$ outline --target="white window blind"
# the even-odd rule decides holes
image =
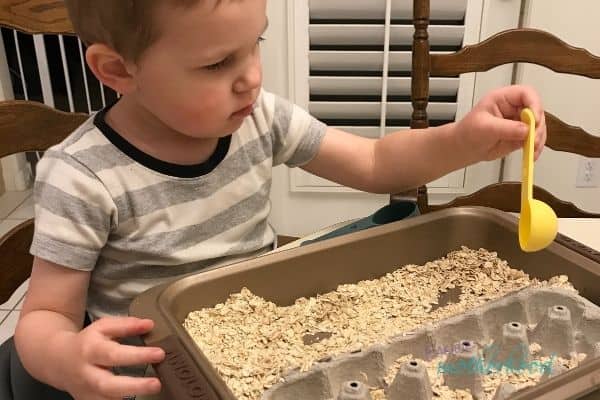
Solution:
[[[307,29],[308,45],[308,83],[306,91],[297,90],[296,101],[305,106],[316,117],[332,126],[367,137],[376,138],[390,132],[409,128],[412,111],[411,96],[411,74],[412,60],[411,51],[414,34],[412,0],[306,0],[308,4]],[[465,39],[465,20],[469,0],[431,0],[431,20],[429,28],[430,45],[432,53],[447,53],[456,51],[462,47]],[[457,77],[446,78],[433,76],[430,81],[430,98],[427,110],[431,126],[454,121],[457,115],[461,78]],[[315,186],[332,187],[337,185],[301,172],[292,172],[292,188]],[[438,187],[457,187],[462,185],[465,176],[463,171],[437,182]],[[296,28],[296,36],[302,33]]]
[[[369,137],[380,136],[380,126],[396,129],[409,126],[412,109],[410,101],[410,90],[411,50],[414,31],[412,20],[412,0],[393,0],[389,2],[382,0],[355,0],[351,2],[344,0],[309,0],[309,31],[310,95],[309,110],[317,117],[333,125],[342,126]],[[467,0],[433,0],[431,6],[430,45],[433,52],[455,51],[462,46],[465,31],[464,22]],[[458,78],[432,78],[430,104],[428,109],[432,125],[454,120],[457,107],[456,102],[459,82]],[[386,48],[389,48],[386,121],[379,120],[386,102],[382,100],[385,67],[384,62]],[[385,29],[389,29],[389,42],[386,43]],[[385,7],[389,7],[387,16]]]

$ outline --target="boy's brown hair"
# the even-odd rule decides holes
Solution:
[[[64,0],[72,23],[76,33],[87,46],[96,43],[104,43],[116,51],[127,60],[137,61],[144,51],[157,39],[160,34],[157,21],[157,7],[166,3],[175,6],[187,7],[197,3],[201,0]]]

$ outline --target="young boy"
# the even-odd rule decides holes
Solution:
[[[36,231],[31,251],[35,258],[29,289],[15,337],[19,357],[28,372],[37,379],[78,399],[117,399],[125,396],[154,394],[160,391],[159,379],[113,375],[111,368],[161,362],[165,355],[161,349],[122,345],[117,340],[141,335],[153,329],[153,321],[125,317],[130,300],[149,287],[201,270],[271,250],[276,235],[267,222],[272,165],[283,163],[367,192],[392,193],[417,186],[478,161],[497,159],[523,146],[528,128],[518,120],[521,108],[532,107],[538,121],[537,156],[545,143],[544,117],[538,96],[530,89],[516,86],[501,89],[488,95],[460,122],[423,130],[396,133],[379,140],[364,139],[324,125],[299,108],[261,89],[260,42],[267,25],[265,0],[66,0],[75,29],[88,47],[85,60],[99,80],[123,95],[119,102],[95,115],[62,143],[48,151],[40,163],[35,187],[36,209]],[[86,310],[93,322],[84,328]],[[55,390],[50,398],[61,398]]]

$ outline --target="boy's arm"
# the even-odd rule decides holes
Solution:
[[[396,132],[377,140],[364,138],[329,127],[315,158],[301,168],[322,177],[364,191],[379,193],[395,193],[427,183],[453,171],[480,161],[497,159],[523,146],[528,131],[526,126],[518,120],[521,108],[530,107],[534,112],[538,126],[536,141],[536,159],[539,155],[545,142],[546,134],[544,115],[538,95],[530,88],[519,86],[512,86],[489,93],[462,121],[432,128]]]
[[[156,378],[139,378],[115,377],[107,370],[111,367],[122,365],[136,365],[161,361],[165,353],[158,349],[119,345],[112,339],[143,334],[152,329],[152,321],[129,318],[116,318],[97,321],[82,331],[90,273],[64,267],[39,258],[35,258],[27,295],[15,335],[15,341],[21,361],[30,374],[39,380],[69,393],[77,399],[91,394],[112,397],[122,397],[133,394],[152,394],[160,390],[160,384]]]
[[[328,128],[316,157],[302,168],[314,174],[359,190],[375,193],[396,193],[436,179],[448,172],[465,166],[468,161],[456,149],[457,145],[452,132],[454,124],[421,130],[411,130],[396,132],[378,140],[365,138],[333,128]],[[456,151],[448,151],[452,147]]]
[[[15,334],[15,341],[19,355],[26,369],[35,377],[56,387],[62,383],[57,366],[62,364],[61,357],[65,354],[61,350],[65,345],[59,342],[65,337],[76,333],[82,328],[84,315],[86,293],[91,273],[64,268],[35,257],[28,290]]]

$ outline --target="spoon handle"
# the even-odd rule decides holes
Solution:
[[[530,201],[532,200],[533,196],[534,163],[534,156],[535,134],[536,129],[535,122],[535,117],[533,113],[529,108],[524,108],[521,113],[521,120],[525,123],[529,125],[529,131],[523,151],[522,174],[521,201],[521,208]]]

